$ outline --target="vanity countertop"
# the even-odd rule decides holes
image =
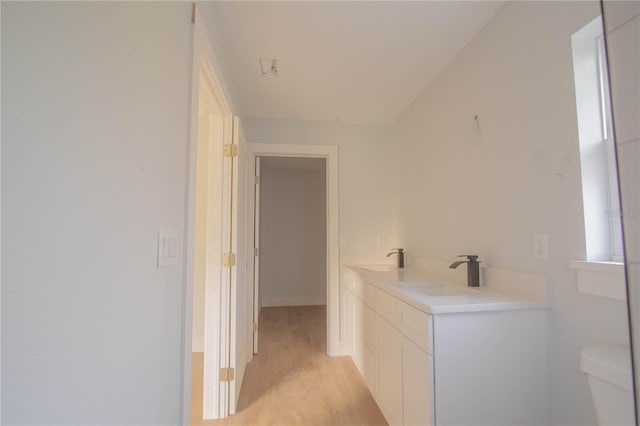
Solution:
[[[349,265],[344,267],[357,275],[364,281],[383,291],[388,293],[422,311],[429,314],[442,314],[472,312],[529,309],[542,309],[550,307],[548,301],[530,297],[503,293],[486,288],[471,288],[436,278],[434,274],[424,270],[416,269],[403,269],[399,270],[382,265],[372,266]]]

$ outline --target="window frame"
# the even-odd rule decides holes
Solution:
[[[611,107],[606,48],[604,41],[602,20],[599,16],[574,33],[571,38],[580,159],[586,260],[596,262],[623,262],[623,244],[617,168],[616,147],[612,126]]]

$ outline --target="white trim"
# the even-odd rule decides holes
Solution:
[[[326,300],[324,296],[291,296],[279,297],[268,297],[262,299],[262,307],[275,307],[298,306],[307,306],[326,305]]]
[[[571,260],[570,263],[570,269],[575,270],[581,270],[597,272],[601,272],[615,274],[624,274],[624,263],[620,262],[591,261]]]
[[[245,145],[246,141],[244,138],[240,138],[241,148],[239,147],[241,155],[242,164],[244,164],[245,174],[244,186],[245,206],[245,231],[244,235],[245,241],[245,259],[246,265],[245,274],[245,290],[246,298],[243,302],[246,315],[248,336],[250,336],[246,351],[245,365],[253,359],[255,343],[255,336],[253,324],[254,322],[254,310],[253,297],[254,291],[251,286],[254,276],[254,258],[246,256],[254,254],[250,252],[254,247],[254,233],[252,226],[254,215],[254,201],[252,193],[249,189],[255,184],[254,167],[251,161],[251,157]]]
[[[326,298],[327,304],[327,354],[333,356],[341,354],[339,326],[340,319],[339,310],[340,304],[339,265],[339,222],[338,147],[329,145],[272,144],[255,144],[249,143],[248,146],[252,161],[259,156],[301,157],[326,158],[327,202],[327,294]],[[255,189],[252,184],[250,186],[252,193]]]
[[[235,388],[234,401],[234,412],[238,402],[243,382],[247,364],[253,355],[252,346],[253,340],[252,333],[253,316],[249,303],[253,300],[248,293],[249,282],[247,277],[251,269],[249,260],[245,257],[248,232],[246,226],[248,222],[247,216],[249,212],[247,197],[248,197],[247,183],[247,174],[252,170],[248,165],[248,158],[240,120],[235,117],[238,121],[237,128],[234,132],[234,137],[237,137],[238,150],[236,191],[238,204],[237,213],[234,217],[237,224],[237,253],[236,282],[237,288],[244,287],[244,298],[239,300],[236,289],[235,305],[236,313],[234,320],[233,330],[235,330],[235,338],[232,342],[232,347],[236,352],[234,368],[235,368],[235,381],[231,385]],[[239,327],[244,322],[244,329]]]
[[[1,196],[1,154],[2,150],[1,145],[1,136],[0,138],[0,424],[2,417],[2,385],[1,387],[2,379],[2,367],[2,349],[1,340],[2,342],[1,333],[2,328],[1,325],[2,312],[1,309],[2,304],[1,300],[2,290],[2,283],[1,276],[2,278],[1,268],[2,270],[1,263],[2,242],[1,222],[2,210],[1,201],[2,197]],[[2,134],[1,129],[1,105],[0,108],[0,135]],[[2,8],[0,6],[0,21],[1,23]],[[1,54],[0,57],[0,70],[2,69],[1,62]],[[0,46],[1,44],[1,34],[0,36]],[[0,72],[0,82],[1,80],[1,70]],[[1,89],[0,91],[0,100],[1,98]]]
[[[236,388],[237,383],[242,381],[242,377],[238,377],[239,373],[239,369],[237,363],[237,335],[238,331],[237,326],[237,310],[238,306],[237,299],[238,275],[239,265],[244,264],[245,260],[244,256],[240,256],[238,240],[238,225],[239,221],[238,208],[238,187],[239,157],[232,157],[230,161],[231,168],[230,173],[231,182],[226,187],[230,189],[229,212],[229,221],[230,235],[229,248],[230,252],[236,254],[237,261],[236,265],[231,268],[229,280],[229,288],[230,292],[228,300],[228,332],[227,341],[229,341],[227,366],[235,369],[235,378],[229,383],[228,398],[228,415],[235,414],[240,385]],[[231,129],[230,142],[239,148],[239,138],[240,122],[239,117],[231,115],[230,125]]]
[[[190,121],[187,134],[187,162],[186,167],[187,173],[185,197],[185,220],[183,234],[183,293],[182,308],[183,312],[182,325],[182,337],[181,358],[182,370],[180,379],[181,389],[181,398],[179,412],[179,416],[182,426],[189,426],[191,422],[191,385],[192,363],[192,333],[193,310],[194,248],[193,244],[195,233],[195,201],[196,175],[195,171],[197,142],[198,110],[198,104],[199,66],[196,51],[196,28],[193,24],[190,38],[192,53],[192,58],[190,66],[191,76],[190,87],[191,85],[189,111]]]
[[[623,263],[615,262],[575,261],[570,261],[570,269],[575,270],[578,284],[578,291],[583,294],[624,301],[626,300],[626,291],[625,268]]]
[[[259,274],[260,270],[259,265],[259,256],[260,216],[260,182],[261,166],[260,157],[250,157],[249,161],[252,165],[253,172],[250,180],[247,184],[253,186],[253,191],[247,191],[253,195],[251,205],[251,223],[248,227],[249,233],[252,237],[249,252],[253,256],[252,261],[253,303],[252,322],[258,325],[261,306]],[[258,354],[259,336],[258,329],[253,328],[253,343],[252,354]]]

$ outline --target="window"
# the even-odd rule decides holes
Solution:
[[[587,260],[592,261],[623,261],[623,252],[621,222],[615,152],[615,142],[613,137],[606,58],[601,18],[599,17],[572,35],[572,47],[580,152]]]

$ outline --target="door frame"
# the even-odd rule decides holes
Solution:
[[[235,118],[222,86],[213,66],[214,55],[204,27],[197,18],[197,8],[194,3],[193,8],[191,41],[192,45],[189,122],[187,140],[185,206],[183,253],[183,308],[182,329],[180,390],[182,391],[179,414],[181,423],[186,426],[191,424],[191,402],[193,291],[195,249],[196,173],[198,137],[199,88],[200,72],[204,72],[213,94],[222,109],[223,144],[235,142],[234,133]],[[218,320],[216,325],[220,327],[220,339],[216,342],[209,340],[209,346],[214,345],[219,355],[220,367],[233,367],[231,357],[233,350],[231,346],[231,331],[232,317],[235,313],[232,301],[231,278],[236,275],[235,267],[229,268],[223,267],[221,275],[226,276],[230,286],[222,285],[216,299]],[[223,252],[230,251],[235,234],[231,224],[234,199],[232,194],[235,181],[232,172],[237,169],[235,157],[229,162],[223,158],[223,178],[222,197],[224,206],[229,204],[229,212],[223,215],[223,229],[222,238]],[[235,399],[232,393],[234,381],[221,386],[222,394],[218,399],[220,408],[220,417],[224,417],[235,410]],[[207,358],[213,358],[212,350],[207,350],[207,328],[205,323],[205,357],[204,376],[219,375],[219,368],[211,368],[211,359],[207,363]],[[205,319],[211,315],[210,308],[212,300],[205,300]],[[203,389],[203,408],[206,413],[208,391]],[[205,289],[205,294],[211,294],[210,289],[208,285]]]
[[[258,354],[259,335],[257,325],[259,321],[260,302],[259,291],[259,279],[260,269],[259,265],[260,229],[260,199],[261,189],[260,185],[261,167],[261,157],[256,155],[251,163],[253,167],[253,175],[250,181],[254,181],[251,214],[252,221],[249,225],[251,239],[251,243],[248,247],[253,248],[253,271],[252,275],[253,291],[253,302],[252,317],[254,326],[253,329],[253,340],[252,355]]]
[[[2,343],[1,334],[1,319],[2,317],[1,310],[2,302],[1,304],[2,296],[2,285],[1,260],[0,263],[0,385],[2,382],[2,348],[1,341]],[[1,227],[2,222],[1,218],[2,214],[2,204],[1,187],[2,189],[1,180],[1,163],[2,165],[1,156],[2,150],[1,137],[0,139],[0,259],[3,257],[1,256],[2,250],[2,236],[2,225]],[[2,396],[1,385],[0,388],[0,421],[2,417]],[[0,6],[0,21],[1,23],[2,8]],[[0,120],[0,134],[2,134],[1,129],[1,117]],[[1,93],[0,98],[1,100]],[[1,46],[1,40],[0,41]],[[1,64],[1,58],[0,61]],[[1,71],[1,65],[0,68]]]
[[[253,165],[255,174],[256,157],[287,157],[320,158],[326,159],[326,213],[327,221],[326,232],[327,242],[326,246],[327,254],[327,283],[326,287],[327,297],[327,354],[331,356],[341,355],[339,326],[340,320],[339,251],[339,188],[338,184],[339,174],[338,161],[339,152],[337,146],[327,145],[274,144],[247,143],[249,154],[249,164]],[[255,248],[252,243],[247,252],[247,259],[255,257]],[[255,199],[255,185],[249,185],[251,194],[248,199]],[[249,214],[251,225],[254,225],[253,215]],[[251,234],[255,234],[255,226],[250,226]],[[255,203],[251,209],[255,212]],[[254,309],[257,302],[254,297]]]

